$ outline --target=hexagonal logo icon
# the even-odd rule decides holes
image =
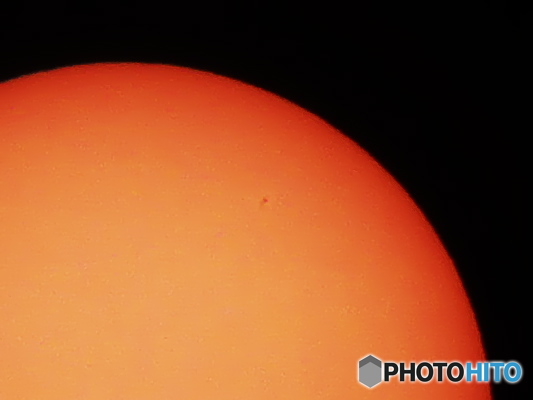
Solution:
[[[358,375],[358,379],[360,383],[370,388],[371,388],[382,382],[382,375],[381,371],[382,365],[382,361],[371,355],[368,355],[359,361]]]

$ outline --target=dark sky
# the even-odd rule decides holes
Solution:
[[[369,151],[408,191],[430,220],[457,266],[476,313],[490,360],[517,360],[523,363],[526,377],[518,386],[500,385],[494,388],[495,399],[525,399],[530,354],[526,328],[531,302],[526,293],[532,289],[526,272],[531,269],[530,244],[525,242],[531,214],[525,189],[530,187],[528,137],[532,131],[530,122],[526,120],[526,101],[531,101],[526,61],[532,43],[525,38],[531,34],[530,17],[524,11],[496,1],[466,1],[459,4],[425,5],[407,3],[395,6],[340,8],[332,3],[315,9],[282,8],[251,3],[247,9],[202,3],[196,7],[164,9],[138,2],[113,8],[93,6],[51,9],[45,2],[39,9],[22,6],[2,9],[0,35],[0,81],[26,74],[73,64],[106,61],[132,61],[165,63],[202,69],[242,80],[281,95],[325,119]]]

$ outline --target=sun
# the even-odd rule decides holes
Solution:
[[[0,355],[0,398],[5,399],[226,399],[460,399],[478,400],[491,398],[488,384],[411,384],[392,382],[369,390],[357,381],[357,361],[370,353],[384,360],[412,361],[429,360],[484,361],[484,354],[474,314],[451,259],[423,214],[393,178],[364,150],[320,118],[275,95],[243,83],[206,72],[166,65],[125,63],[82,65],[27,76],[0,84]]]

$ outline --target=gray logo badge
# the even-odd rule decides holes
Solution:
[[[359,369],[358,379],[360,383],[370,388],[374,387],[382,381],[382,376],[381,369],[382,365],[382,361],[371,355],[369,355],[359,361]]]

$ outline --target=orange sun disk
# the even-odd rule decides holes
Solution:
[[[368,354],[391,361],[484,361],[484,354],[474,314],[451,259],[428,222],[404,190],[366,152],[323,120],[287,101],[255,87],[209,73],[171,66],[139,64],[98,64],[65,68],[23,77],[0,85],[0,398],[8,400],[38,399],[47,400],[276,399],[280,400],[371,399],[489,400],[489,384],[467,383],[401,383],[396,379],[369,389],[357,382],[357,361]]]

